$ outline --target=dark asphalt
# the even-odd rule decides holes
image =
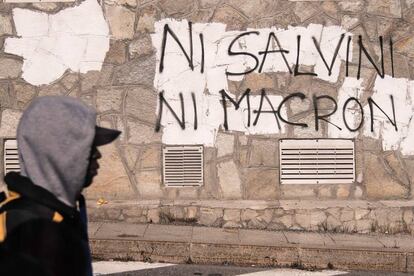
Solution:
[[[225,266],[197,265],[176,265],[174,266],[162,267],[158,268],[146,269],[135,271],[111,274],[106,274],[109,276],[234,276],[263,271],[271,270],[273,268],[247,267]],[[382,272],[374,272],[355,271],[351,272],[346,272],[334,275],[337,276],[390,276],[388,275],[397,276],[401,276],[414,275],[414,274],[410,273]],[[283,276],[282,273],[275,273],[273,274]],[[312,275],[311,270],[308,275]],[[293,275],[290,272],[289,275]]]

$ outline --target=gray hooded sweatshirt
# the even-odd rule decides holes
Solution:
[[[21,175],[28,177],[34,184],[43,188],[54,194],[60,201],[72,207],[76,206],[77,197],[81,192],[84,184],[90,156],[91,148],[95,135],[96,111],[72,97],[58,96],[37,97],[24,112],[18,126],[17,133],[17,139],[19,150],[19,159],[21,166]]]

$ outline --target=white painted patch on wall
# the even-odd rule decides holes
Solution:
[[[168,109],[163,108],[163,142],[167,144],[203,144],[207,146],[214,146],[217,133],[223,122],[223,112],[220,90],[224,89],[233,99],[237,97],[228,90],[228,80],[241,81],[244,76],[231,75],[227,76],[225,72],[243,72],[255,66],[255,60],[245,55],[229,56],[228,47],[233,39],[243,32],[239,31],[226,31],[226,25],[219,23],[196,23],[192,25],[194,70],[190,70],[184,53],[170,35],[168,35],[165,51],[164,68],[162,73],[158,69],[161,57],[161,48],[165,23],[169,25],[181,42],[186,52],[190,52],[190,42],[188,21],[177,21],[173,19],[165,19],[155,23],[155,34],[151,36],[153,44],[157,50],[157,64],[154,85],[157,91],[164,91],[165,98],[175,111],[181,111],[179,93],[183,93],[185,110],[186,130],[181,129],[176,120]],[[341,61],[346,59],[346,47],[341,47],[330,77],[313,43],[312,37],[316,38],[328,63],[332,58],[341,34],[347,34],[343,28],[336,26],[325,27],[317,24],[311,24],[306,27],[290,27],[286,29],[273,28],[257,29],[247,29],[247,31],[258,32],[241,38],[234,45],[233,51],[241,51],[246,49],[250,52],[257,53],[264,50],[270,33],[274,32],[280,43],[281,48],[290,50],[284,55],[291,69],[296,62],[297,36],[301,35],[300,65],[312,66],[320,79],[335,83],[339,75]],[[274,114],[268,113],[261,114],[257,124],[253,125],[256,115],[252,113],[250,127],[247,121],[247,104],[244,99],[237,111],[232,105],[228,110],[228,131],[240,131],[249,134],[274,134],[286,132],[285,125],[281,122],[277,123]],[[270,53],[263,65],[262,72],[290,72],[280,53]],[[193,125],[194,111],[192,107],[191,93],[195,93],[198,106],[198,129],[194,130]],[[201,32],[204,38],[204,73],[200,73],[201,65],[202,48],[198,38]],[[250,98],[252,111],[258,109],[260,101],[260,96],[255,95]],[[276,110],[283,97],[279,95],[268,95],[273,105]],[[269,105],[265,101],[263,110],[270,110]],[[270,49],[278,50],[274,40]],[[282,108],[281,115],[286,118],[286,109]]]
[[[383,79],[378,76],[375,81],[373,99],[384,112],[393,120],[393,112],[395,113],[395,120],[397,123],[397,130],[387,117],[377,107],[373,106],[374,122],[373,132],[371,132],[370,124],[366,124],[364,128],[364,135],[372,138],[381,139],[384,150],[401,150],[402,154],[407,155],[414,155],[414,127],[413,123],[414,109],[413,101],[414,93],[414,82],[404,78],[394,78],[387,76]],[[365,114],[369,114],[370,110],[368,105],[364,106]],[[392,110],[391,95],[393,98],[395,110]],[[368,121],[370,118],[366,118]]]
[[[18,8],[13,9],[13,17],[15,24],[18,38],[7,38],[5,42],[5,52],[21,56],[24,58],[23,71],[22,77],[29,83],[36,85],[48,84],[58,79],[68,69],[77,72],[85,73],[91,70],[100,70],[106,54],[109,49],[109,28],[105,20],[101,7],[96,0],[86,0],[78,6],[66,9],[55,14],[50,15],[45,13]]]
[[[165,98],[176,111],[180,111],[179,93],[183,93],[186,119],[186,130],[181,129],[169,111],[164,109],[161,123],[163,127],[163,142],[167,144],[202,144],[214,147],[216,134],[223,125],[223,110],[219,90],[224,89],[233,99],[237,98],[228,90],[228,80],[243,81],[244,75],[235,76],[231,75],[227,76],[225,72],[243,72],[255,67],[255,62],[252,57],[244,55],[232,56],[228,55],[228,48],[231,42],[242,31],[226,31],[226,25],[219,23],[197,23],[192,25],[194,70],[190,70],[186,57],[172,37],[168,35],[165,53],[163,72],[159,71],[164,27],[167,23],[180,40],[186,52],[190,52],[189,26],[187,21],[177,21],[173,19],[165,19],[155,23],[155,33],[152,37],[152,42],[157,51],[157,63],[154,87],[159,91],[164,91]],[[393,113],[390,96],[393,96],[396,120],[398,127],[397,131],[385,114],[373,104],[374,126],[371,132],[371,110],[364,94],[363,79],[346,77],[337,97],[338,111],[329,118],[336,126],[328,124],[328,137],[333,138],[354,138],[363,136],[381,139],[384,150],[399,150],[406,155],[414,155],[414,107],[413,103],[414,91],[414,82],[407,79],[395,78],[386,75],[383,79],[378,76],[375,82],[372,98],[375,102],[387,115],[392,117]],[[285,29],[272,28],[260,29],[247,29],[246,31],[257,32],[239,39],[233,46],[234,51],[246,51],[262,57],[259,52],[264,51],[269,33],[274,32],[280,43],[280,48],[273,42],[271,50],[285,49],[290,51],[284,55],[291,69],[296,62],[297,36],[301,35],[300,64],[313,68],[313,72],[318,74],[315,78],[334,83],[338,81],[341,62],[346,61],[346,38],[352,35],[339,26],[325,26],[314,24],[305,27],[289,27]],[[280,130],[272,113],[263,114],[256,125],[247,126],[247,106],[244,99],[237,111],[232,104],[228,110],[228,130],[244,132],[246,134],[273,134],[286,132],[285,125],[280,122]],[[289,72],[288,68],[280,53],[270,53],[263,65],[262,72]],[[314,36],[329,65],[342,34],[345,36],[330,75],[312,40]],[[361,107],[354,99],[348,103],[345,113],[346,121],[350,129],[357,129],[363,120],[362,127],[356,131],[351,131],[346,128],[343,118],[342,108],[350,96],[363,103],[364,119],[361,115]],[[194,110],[192,109],[191,93],[195,93],[198,104],[198,130],[193,129]],[[201,32],[204,37],[205,62],[204,73],[200,73],[202,50],[198,37]],[[255,95],[250,97],[252,110],[258,109],[260,96]],[[282,100],[282,96],[270,95],[273,105],[277,107]],[[352,60],[352,44],[351,42],[348,59]],[[286,109],[282,109],[281,113],[286,119]],[[245,91],[239,91],[239,97]],[[256,118],[252,115],[251,122]],[[264,110],[269,110],[268,105]]]

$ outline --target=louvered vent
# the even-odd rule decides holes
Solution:
[[[318,139],[314,140],[306,139],[282,139],[280,142],[280,178],[281,184],[340,184],[353,183],[355,179],[355,156],[354,141],[342,139]]]
[[[203,183],[203,146],[186,146],[164,146],[163,151],[163,176],[164,184],[169,187],[196,186],[201,186]]]
[[[4,173],[7,174],[8,172],[15,171],[19,172],[20,171],[20,167],[19,163],[18,154],[17,141],[14,139],[8,139],[4,141]]]

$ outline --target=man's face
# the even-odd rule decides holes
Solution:
[[[91,152],[90,160],[86,175],[84,187],[88,187],[92,182],[94,177],[97,175],[99,167],[98,161],[102,156],[96,146],[93,146]]]

